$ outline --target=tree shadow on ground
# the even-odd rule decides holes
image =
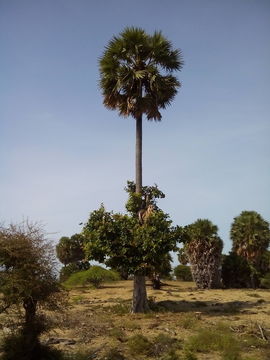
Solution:
[[[199,312],[203,314],[212,315],[214,316],[219,315],[233,315],[241,313],[244,314],[244,313],[249,314],[256,313],[258,312],[254,309],[261,304],[260,300],[255,302],[245,301],[216,302],[212,301],[191,301],[181,300],[183,301],[163,300],[165,301],[153,302],[151,305],[153,311],[160,312],[176,312],[174,313],[183,312]]]

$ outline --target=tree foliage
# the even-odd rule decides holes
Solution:
[[[84,259],[84,239],[82,235],[80,234],[75,234],[70,237],[61,237],[56,247],[56,253],[59,260],[59,261],[65,265],[72,263],[75,263]]]
[[[160,279],[170,279],[171,277],[171,273],[172,269],[171,265],[172,259],[170,253],[163,255],[160,261],[160,263],[158,267],[152,268],[152,271],[150,271],[149,277],[152,282],[152,285],[153,289],[160,289],[163,284]]]
[[[35,303],[46,304],[52,306],[55,302],[55,295],[57,295],[60,289],[57,281],[56,262],[53,246],[46,239],[42,229],[36,224],[25,223],[17,225],[11,224],[9,227],[0,229],[0,264],[1,268],[0,275],[1,292],[3,296],[1,299],[5,306],[18,305],[23,304],[26,308],[28,303]]]
[[[89,260],[93,259],[102,263],[109,259],[113,262],[115,267],[119,265],[130,273],[135,274],[148,275],[152,269],[159,267],[161,257],[175,248],[176,236],[175,230],[172,226],[168,216],[161,211],[154,212],[146,225],[141,226],[136,218],[128,215],[116,214],[106,211],[103,205],[97,210],[92,212],[83,230],[83,233],[86,239],[86,245],[85,247]]]
[[[193,281],[191,270],[190,266],[180,264],[174,268],[174,274],[177,280],[184,281]]]
[[[182,257],[184,252],[188,260],[191,265],[191,269],[194,281],[195,281],[198,288],[217,288],[221,286],[220,276],[221,264],[221,255],[223,244],[217,233],[218,229],[217,226],[212,224],[212,222],[206,219],[198,219],[196,222],[183,228],[181,238],[184,243],[184,248],[182,251]]]
[[[260,258],[267,249],[269,245],[270,241],[270,236],[269,223],[263,219],[261,215],[254,211],[243,211],[239,216],[235,217],[233,223],[231,227],[231,237],[233,244],[232,251],[245,258],[249,261],[248,262],[258,266],[260,261]]]
[[[158,208],[157,203],[157,199],[165,197],[164,193],[158,189],[157,185],[153,186],[144,186],[141,199],[146,202],[155,205],[155,209],[147,221],[142,225],[139,221],[137,211],[141,206],[138,202],[138,198],[135,192],[135,184],[129,180],[125,189],[129,196],[126,207],[130,214],[120,214],[106,211],[103,205],[97,210],[92,212],[88,220],[83,229],[82,233],[85,238],[85,250],[89,260],[93,259],[102,263],[108,264],[114,269],[125,271],[129,274],[137,274],[149,275],[156,269],[161,269],[162,257],[168,258],[169,252],[175,248],[176,241],[178,240],[178,227],[173,227],[168,215]]]
[[[247,261],[244,257],[240,256],[233,252],[229,252],[231,254],[222,256],[222,279],[223,285],[227,288],[246,288],[251,286],[251,269]]]
[[[46,307],[52,309],[56,309],[63,299],[57,279],[56,264],[56,260],[54,254],[54,248],[46,238],[44,233],[39,225],[26,222],[18,225],[11,224],[9,227],[1,227],[0,230],[0,307],[2,311],[10,308],[14,309],[13,305],[16,305],[15,309],[23,308],[25,312],[23,326],[19,329],[19,333],[8,338],[4,346],[4,350],[8,352],[11,343],[18,340],[23,347],[14,349],[14,358],[36,359],[45,350],[40,343],[38,337],[45,329],[45,323],[42,316],[37,316],[37,309],[41,307]]]
[[[104,99],[104,105],[110,109],[118,109],[120,116],[131,116],[136,119],[145,113],[148,120],[161,120],[160,108],[165,109],[171,102],[176,94],[179,87],[180,83],[172,73],[182,68],[183,62],[180,50],[174,50],[171,43],[164,37],[160,31],[156,31],[153,35],[148,35],[142,28],[128,27],[118,36],[114,36],[107,46],[99,62],[100,72],[100,85]]]
[[[143,186],[140,194],[136,194],[136,184],[132,181],[128,181],[125,190],[128,194],[128,200],[126,204],[126,209],[131,216],[138,218],[138,213],[141,209],[145,209],[147,206],[152,205],[157,210],[159,209],[157,204],[157,200],[160,199],[165,198],[165,194],[160,190],[156,184],[153,186]]]

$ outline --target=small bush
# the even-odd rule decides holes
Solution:
[[[198,352],[203,352],[207,353],[211,351],[216,351],[221,352],[224,360],[236,360],[240,359],[240,346],[237,340],[233,337],[228,328],[224,324],[220,324],[213,329],[200,329],[196,335],[190,337],[187,342],[185,346],[185,351]]]
[[[180,342],[176,339],[173,338],[166,334],[161,333],[156,337],[154,338],[153,343],[151,354],[155,356],[159,356],[170,351],[172,356],[172,352],[176,352],[174,351],[182,346],[181,345]]]
[[[199,321],[194,314],[184,314],[179,325],[183,328],[186,329],[192,329],[196,327]]]
[[[129,302],[121,302],[119,303],[108,307],[108,310],[113,313],[119,315],[124,315],[130,313],[131,306]]]
[[[184,265],[178,265],[178,266],[174,268],[174,274],[177,280],[182,281],[193,281],[192,274],[190,268],[190,266]]]
[[[121,328],[115,327],[110,330],[109,329],[109,334],[110,336],[119,340],[122,342],[126,341],[126,337],[125,333]]]
[[[112,270],[108,270],[103,268],[99,266],[93,266],[89,269],[84,271],[80,271],[73,274],[66,280],[64,284],[67,288],[71,288],[77,286],[84,286],[88,284],[92,284],[95,288],[99,288],[103,282],[107,282],[116,281],[120,279],[119,274]]]
[[[128,342],[127,342],[129,350],[132,355],[142,354],[143,355],[151,355],[151,351],[152,345],[150,341],[144,336],[140,334],[136,334],[128,339]]]

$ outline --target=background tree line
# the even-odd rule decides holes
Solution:
[[[270,269],[270,258],[268,250],[270,239],[269,223],[263,219],[261,215],[254,211],[244,211],[233,220],[230,236],[232,241],[232,251],[227,255],[222,254],[223,243],[218,234],[218,227],[207,219],[199,219],[192,224],[184,227],[177,226],[173,227],[168,217],[157,205],[157,200],[165,196],[156,185],[152,187],[143,186],[143,197],[137,196],[134,182],[128,182],[126,189],[129,197],[126,205],[127,215],[107,213],[103,205],[97,210],[91,213],[81,233],[74,235],[70,238],[62,237],[57,246],[57,254],[59,259],[64,265],[61,271],[61,277],[63,281],[69,273],[76,272],[89,265],[89,261],[96,260],[117,271],[122,279],[126,279],[138,271],[151,279],[154,288],[159,288],[161,284],[161,278],[169,277],[172,273],[170,251],[178,251],[178,258],[181,265],[176,268],[174,273],[177,278],[183,280],[193,280],[198,288],[204,289],[208,288],[259,287],[267,286]],[[139,224],[138,212],[142,207],[141,201],[151,203],[154,209],[147,222],[142,228]],[[69,257],[69,263],[64,263]],[[182,242],[182,249],[178,248]]]

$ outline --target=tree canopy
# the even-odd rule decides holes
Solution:
[[[119,36],[114,36],[107,45],[99,63],[100,67],[100,85],[104,99],[104,105],[110,109],[118,109],[120,115],[125,116],[131,116],[136,119],[145,113],[148,120],[161,120],[160,108],[165,109],[170,104],[177,92],[177,90],[180,86],[180,82],[172,74],[173,72],[181,69],[183,65],[181,53],[180,49],[173,49],[171,42],[166,39],[160,31],[155,31],[153,35],[148,35],[143,29],[134,27],[127,27],[121,32]]]
[[[112,212],[107,212],[103,205],[97,210],[92,212],[87,223],[84,226],[83,233],[86,239],[86,245],[85,247],[89,260],[93,259],[104,263],[108,258],[115,267],[120,266],[126,269],[133,274],[147,275],[153,267],[159,267],[162,256],[175,248],[177,237],[177,233],[172,225],[168,215],[161,211],[157,211],[152,214],[147,224],[141,226],[136,218],[130,216],[125,214],[115,214]]]
[[[48,241],[41,227],[37,224],[31,224],[27,222],[17,225],[13,224],[7,227],[0,227],[0,311],[6,311],[10,308],[20,314],[20,309],[24,308],[24,321],[21,323],[16,332],[5,338],[3,345],[4,354],[2,359],[25,359],[32,360],[44,358],[51,358],[53,352],[39,341],[40,334],[46,330],[46,321],[44,321],[44,317],[37,313],[38,308],[45,307],[51,310],[55,309],[59,309],[59,305],[63,305],[63,293],[60,293],[60,287],[57,280],[56,261],[52,244]]]
[[[239,216],[235,217],[231,227],[231,231],[230,233],[233,244],[231,251],[242,257],[248,262],[250,269],[250,273],[251,285],[254,287],[258,286],[260,282],[259,278],[266,272],[267,267],[266,262],[267,256],[267,252],[270,242],[270,234],[269,223],[263,219],[261,215],[255,211],[243,211]]]
[[[143,187],[142,197],[135,193],[135,184],[129,180],[125,189],[128,194],[128,200],[126,206],[129,214],[124,214],[108,212],[102,204],[99,209],[90,213],[89,219],[84,226],[82,233],[85,238],[85,250],[89,260],[93,259],[102,263],[109,261],[111,267],[116,268],[119,266],[127,271],[131,274],[149,274],[153,268],[160,268],[160,263],[163,254],[167,256],[169,252],[175,249],[176,243],[179,238],[179,228],[173,226],[168,214],[165,214],[156,204],[157,199],[165,197],[165,195],[156,185]],[[138,211],[142,206],[140,202],[145,202],[155,204],[155,209],[151,214],[145,223],[141,224],[138,217]]]
[[[58,259],[65,265],[72,263],[75,263],[84,259],[84,254],[83,245],[84,239],[82,235],[80,234],[75,234],[70,237],[61,237],[56,247],[56,251]]]
[[[41,228],[35,224],[24,223],[18,225],[12,224],[8,227],[4,227],[0,228],[0,286],[3,297],[1,299],[3,306],[7,308],[12,305],[18,305],[23,304],[25,308],[28,303],[35,303],[46,304],[52,306],[55,302],[55,296],[59,291],[59,286],[57,280],[56,261],[54,253],[54,248],[46,238]]]
[[[253,263],[257,263],[261,256],[267,249],[270,243],[270,234],[269,223],[263,219],[261,215],[254,211],[243,211],[239,216],[235,217],[231,227],[231,233],[230,233],[233,244],[232,250],[241,256],[245,257],[249,262]]]

